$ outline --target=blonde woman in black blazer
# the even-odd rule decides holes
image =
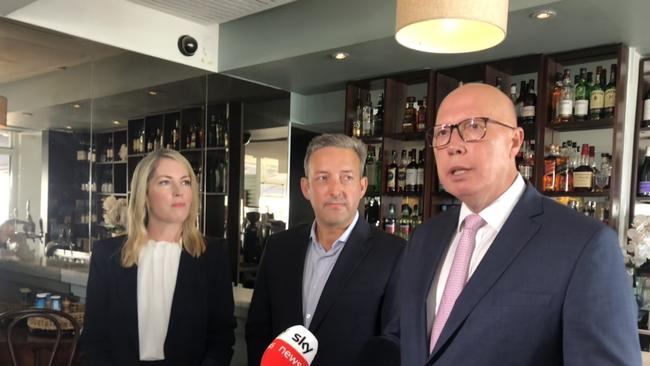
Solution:
[[[86,312],[80,347],[85,365],[129,365],[144,364],[167,365],[229,365],[234,341],[233,299],[227,248],[224,241],[205,241],[194,224],[198,213],[198,187],[196,178],[188,161],[176,151],[164,149],[149,154],[135,168],[128,211],[128,236],[99,241],[94,245],[87,288]]]

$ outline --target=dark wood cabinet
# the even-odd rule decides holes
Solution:
[[[506,91],[511,84],[517,85],[522,81],[535,80],[537,99],[534,122],[523,125],[525,140],[534,140],[534,157],[533,172],[530,182],[545,194],[564,203],[570,201],[593,204],[605,215],[609,212],[608,224],[614,227],[618,227],[620,199],[620,180],[622,172],[622,141],[625,110],[627,69],[628,65],[626,46],[618,44],[602,46],[547,55],[535,54],[438,70],[424,70],[349,82],[346,87],[345,132],[349,135],[353,134],[353,122],[356,118],[358,99],[363,103],[368,93],[372,96],[373,106],[378,101],[378,93],[384,93],[383,129],[380,136],[360,137],[366,144],[379,146],[382,152],[382,190],[378,196],[381,203],[381,220],[386,217],[386,203],[405,202],[413,195],[387,192],[385,188],[386,169],[391,159],[391,151],[406,146],[417,146],[425,151],[425,174],[424,191],[415,195],[426,219],[443,211],[450,205],[455,205],[460,203],[441,187],[437,178],[433,150],[427,146],[424,132],[402,134],[401,125],[407,96],[412,95],[416,89],[422,92],[415,97],[426,100],[426,128],[433,126],[437,109],[446,95],[462,83],[479,82],[495,85],[498,77]],[[614,116],[593,121],[589,120],[557,124],[552,122],[551,92],[554,86],[556,73],[568,68],[574,75],[581,66],[592,69],[599,65],[609,70],[611,64],[616,64],[616,95]],[[567,139],[596,146],[596,156],[604,152],[612,154],[610,188],[602,192],[544,192],[543,185],[545,164],[544,160],[550,144],[559,144]],[[646,89],[650,84],[650,76],[646,75]]]

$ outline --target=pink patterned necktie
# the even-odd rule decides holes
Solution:
[[[472,214],[464,218],[464,225],[453,260],[439,307],[436,315],[431,333],[430,344],[430,352],[432,352],[455,303],[467,281],[470,262],[475,245],[475,239],[477,231],[487,223],[478,214]]]

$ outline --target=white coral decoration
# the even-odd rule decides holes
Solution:
[[[637,268],[644,264],[650,257],[650,216],[644,215],[638,215],[634,217],[632,224],[632,228],[628,229],[627,234],[629,241],[623,251],[626,263],[631,265]]]
[[[127,208],[128,204],[125,198],[116,199],[116,196],[111,195],[104,199],[103,204],[104,213],[103,218],[107,228],[113,232],[120,233],[125,230],[127,221]]]

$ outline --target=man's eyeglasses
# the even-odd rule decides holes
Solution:
[[[515,131],[516,128],[495,120],[485,117],[474,117],[461,121],[456,124],[442,124],[434,126],[428,129],[426,133],[426,138],[430,146],[439,149],[449,144],[454,129],[457,129],[461,139],[466,142],[475,142],[480,141],[485,137],[487,129],[488,122],[497,124]]]

